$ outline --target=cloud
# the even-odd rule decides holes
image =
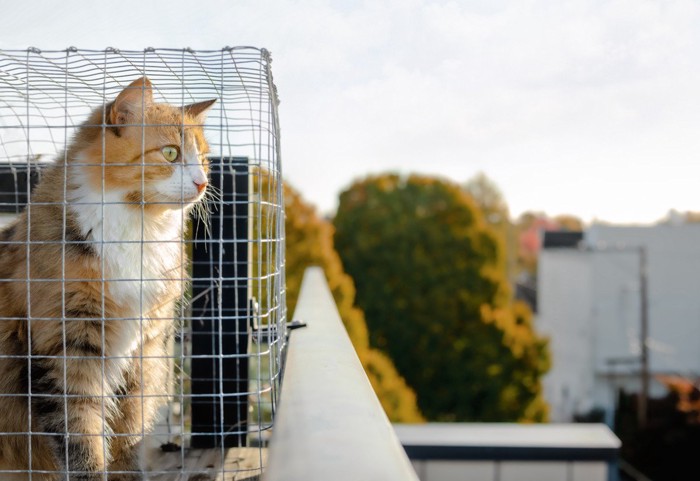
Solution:
[[[649,221],[662,208],[648,203],[648,183],[676,181],[669,169],[697,170],[687,162],[700,145],[687,135],[698,127],[698,67],[690,61],[698,46],[697,23],[699,15],[697,5],[691,2],[534,2],[503,3],[489,12],[475,11],[455,2],[424,4],[391,28],[400,41],[376,48],[386,54],[382,68],[374,70],[372,77],[323,96],[308,100],[314,114],[307,126],[320,131],[319,163],[335,163],[345,177],[388,167],[435,172],[461,180],[481,168],[494,176],[503,187],[516,212],[531,208],[556,210],[565,203],[578,215],[643,216],[642,210],[615,210],[622,186],[629,193],[628,201],[647,208]],[[591,178],[589,186],[575,181],[583,170],[617,178]],[[687,203],[689,196],[669,193],[669,202]],[[592,196],[592,185],[608,186]],[[332,203],[328,193],[324,207]],[[567,187],[552,190],[553,184]]]
[[[652,220],[660,209],[694,207],[694,189],[682,179],[697,178],[700,118],[700,65],[696,60],[700,45],[700,4],[690,0],[573,0],[561,3],[542,0],[482,0],[471,2],[412,0],[334,2],[329,0],[266,1],[139,2],[132,0],[86,8],[81,2],[66,0],[59,9],[52,1],[8,8],[0,19],[0,40],[5,46],[92,47],[190,46],[203,49],[243,43],[265,47],[273,51],[273,68],[281,99],[282,143],[285,175],[324,211],[333,210],[339,189],[366,172],[398,169],[431,172],[462,181],[482,169],[499,183],[515,214],[529,208],[571,212],[579,215]],[[622,189],[636,210],[624,209],[618,197]],[[50,21],[37,18],[36,10],[51,11]],[[657,196],[648,196],[650,185],[656,185]]]

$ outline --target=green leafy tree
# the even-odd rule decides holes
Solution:
[[[344,324],[371,383],[389,419],[396,422],[420,422],[425,421],[417,407],[415,394],[398,373],[392,361],[378,349],[369,347],[368,333],[363,312],[355,306],[355,289],[352,279],[344,271],[338,255],[333,246],[333,226],[318,216],[313,206],[304,201],[299,193],[290,187],[285,185],[286,274],[287,296],[287,305],[290,313],[294,312],[304,272],[307,267],[316,265],[323,268]]]
[[[531,313],[525,304],[512,303],[502,259],[503,241],[485,222],[475,201],[459,186],[438,179],[413,175],[408,178],[387,174],[358,181],[341,194],[339,208],[334,222],[336,247],[348,272],[355,280],[358,304],[365,312],[370,333],[370,345],[386,351],[418,396],[418,405],[428,419],[443,421],[541,421],[547,418],[547,408],[542,398],[541,378],[548,368],[549,360],[547,342],[534,333]]]

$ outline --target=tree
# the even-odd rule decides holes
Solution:
[[[368,333],[363,312],[354,305],[355,291],[352,279],[344,272],[340,259],[333,246],[333,227],[329,222],[321,219],[316,213],[314,208],[303,200],[300,194],[285,184],[286,277],[287,306],[290,313],[294,313],[304,271],[308,266],[317,265],[323,268],[343,322],[372,385],[389,419],[396,422],[420,422],[424,420],[417,407],[415,394],[398,373],[394,365],[388,357],[377,349],[369,347]]]
[[[571,231],[583,231],[583,223],[581,219],[575,216],[567,214],[562,214],[554,217],[554,221],[558,226],[560,230]]]
[[[480,172],[466,182],[463,188],[472,198],[479,208],[486,223],[494,229],[496,234],[504,241],[504,253],[502,257],[503,266],[506,270],[507,278],[514,283],[517,275],[516,264],[518,255],[515,229],[510,220],[509,209],[501,190],[493,181],[482,172]]]
[[[365,312],[370,332],[370,345],[386,351],[418,396],[419,408],[429,419],[443,421],[540,421],[546,419],[547,409],[541,394],[541,376],[547,371],[549,360],[547,342],[535,334],[529,309],[522,303],[512,303],[502,261],[503,242],[486,223],[473,199],[458,186],[435,178],[386,174],[359,181],[341,194],[339,208],[334,221],[336,247],[348,272],[355,280],[358,304]]]
[[[486,222],[495,227],[499,228],[510,225],[509,210],[507,204],[503,195],[498,186],[488,177],[482,172],[480,172],[465,183],[464,188],[467,193],[471,196],[479,207]]]
[[[521,273],[525,273],[532,281],[536,280],[537,272],[537,265],[542,238],[542,231],[552,230],[579,231],[583,230],[583,222],[579,218],[572,215],[564,214],[551,218],[546,213],[529,211],[520,215],[515,224],[515,230],[517,234],[518,241],[517,254],[517,264]]]

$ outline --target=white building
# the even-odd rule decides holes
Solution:
[[[423,424],[395,424],[394,429],[411,461],[420,481],[529,481],[606,481],[618,478],[616,465],[621,442],[604,424],[525,424],[493,423],[428,423]]]
[[[595,408],[604,408],[608,421],[612,420],[618,388],[624,388],[629,392],[640,392],[640,322],[641,318],[640,273],[640,246],[646,247],[648,263],[649,364],[651,376],[650,387],[652,396],[661,396],[667,391],[652,379],[655,374],[677,374],[694,377],[700,373],[700,224],[630,227],[594,225],[585,233],[580,243],[566,247],[544,247],[540,253],[538,272],[538,330],[551,339],[552,367],[544,382],[545,396],[551,407],[551,419],[555,422],[570,422],[575,414],[585,414]]]

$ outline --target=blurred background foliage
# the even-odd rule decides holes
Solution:
[[[514,284],[531,281],[536,273],[539,229],[549,225],[576,229],[581,223],[575,218],[550,219],[536,213],[526,213],[513,223],[504,197],[494,183],[481,173],[462,185],[429,176],[385,174],[359,179],[341,194],[338,210],[332,222],[319,216],[315,209],[292,186],[284,185],[286,248],[287,306],[293,314],[305,269],[310,266],[322,266],[351,341],[389,418],[395,422],[448,421],[492,421],[545,422],[549,415],[542,391],[542,378],[549,368],[550,356],[547,340],[536,333],[530,306],[514,298]],[[260,185],[260,192],[273,191],[275,186]]]
[[[416,175],[383,174],[358,181],[341,194],[339,207],[335,219],[335,245],[345,268],[355,281],[358,306],[364,310],[369,330],[370,346],[386,352],[417,395],[419,407],[427,419],[438,421],[546,421],[547,407],[543,399],[541,379],[548,369],[550,358],[546,340],[535,334],[530,307],[513,299],[507,271],[506,240],[509,223],[506,203],[479,194],[482,206],[474,199],[476,186],[464,188],[442,179]]]
[[[370,347],[368,331],[363,312],[355,304],[355,288],[352,278],[344,271],[339,257],[333,246],[333,227],[330,222],[319,217],[313,206],[303,200],[300,194],[287,184],[284,189],[285,205],[287,300],[288,312],[293,314],[305,269],[310,266],[321,266],[324,271],[342,319],[360,360],[381,403],[390,420],[394,422],[421,422],[425,419],[417,408],[416,395],[396,369],[390,358],[375,347]]]

